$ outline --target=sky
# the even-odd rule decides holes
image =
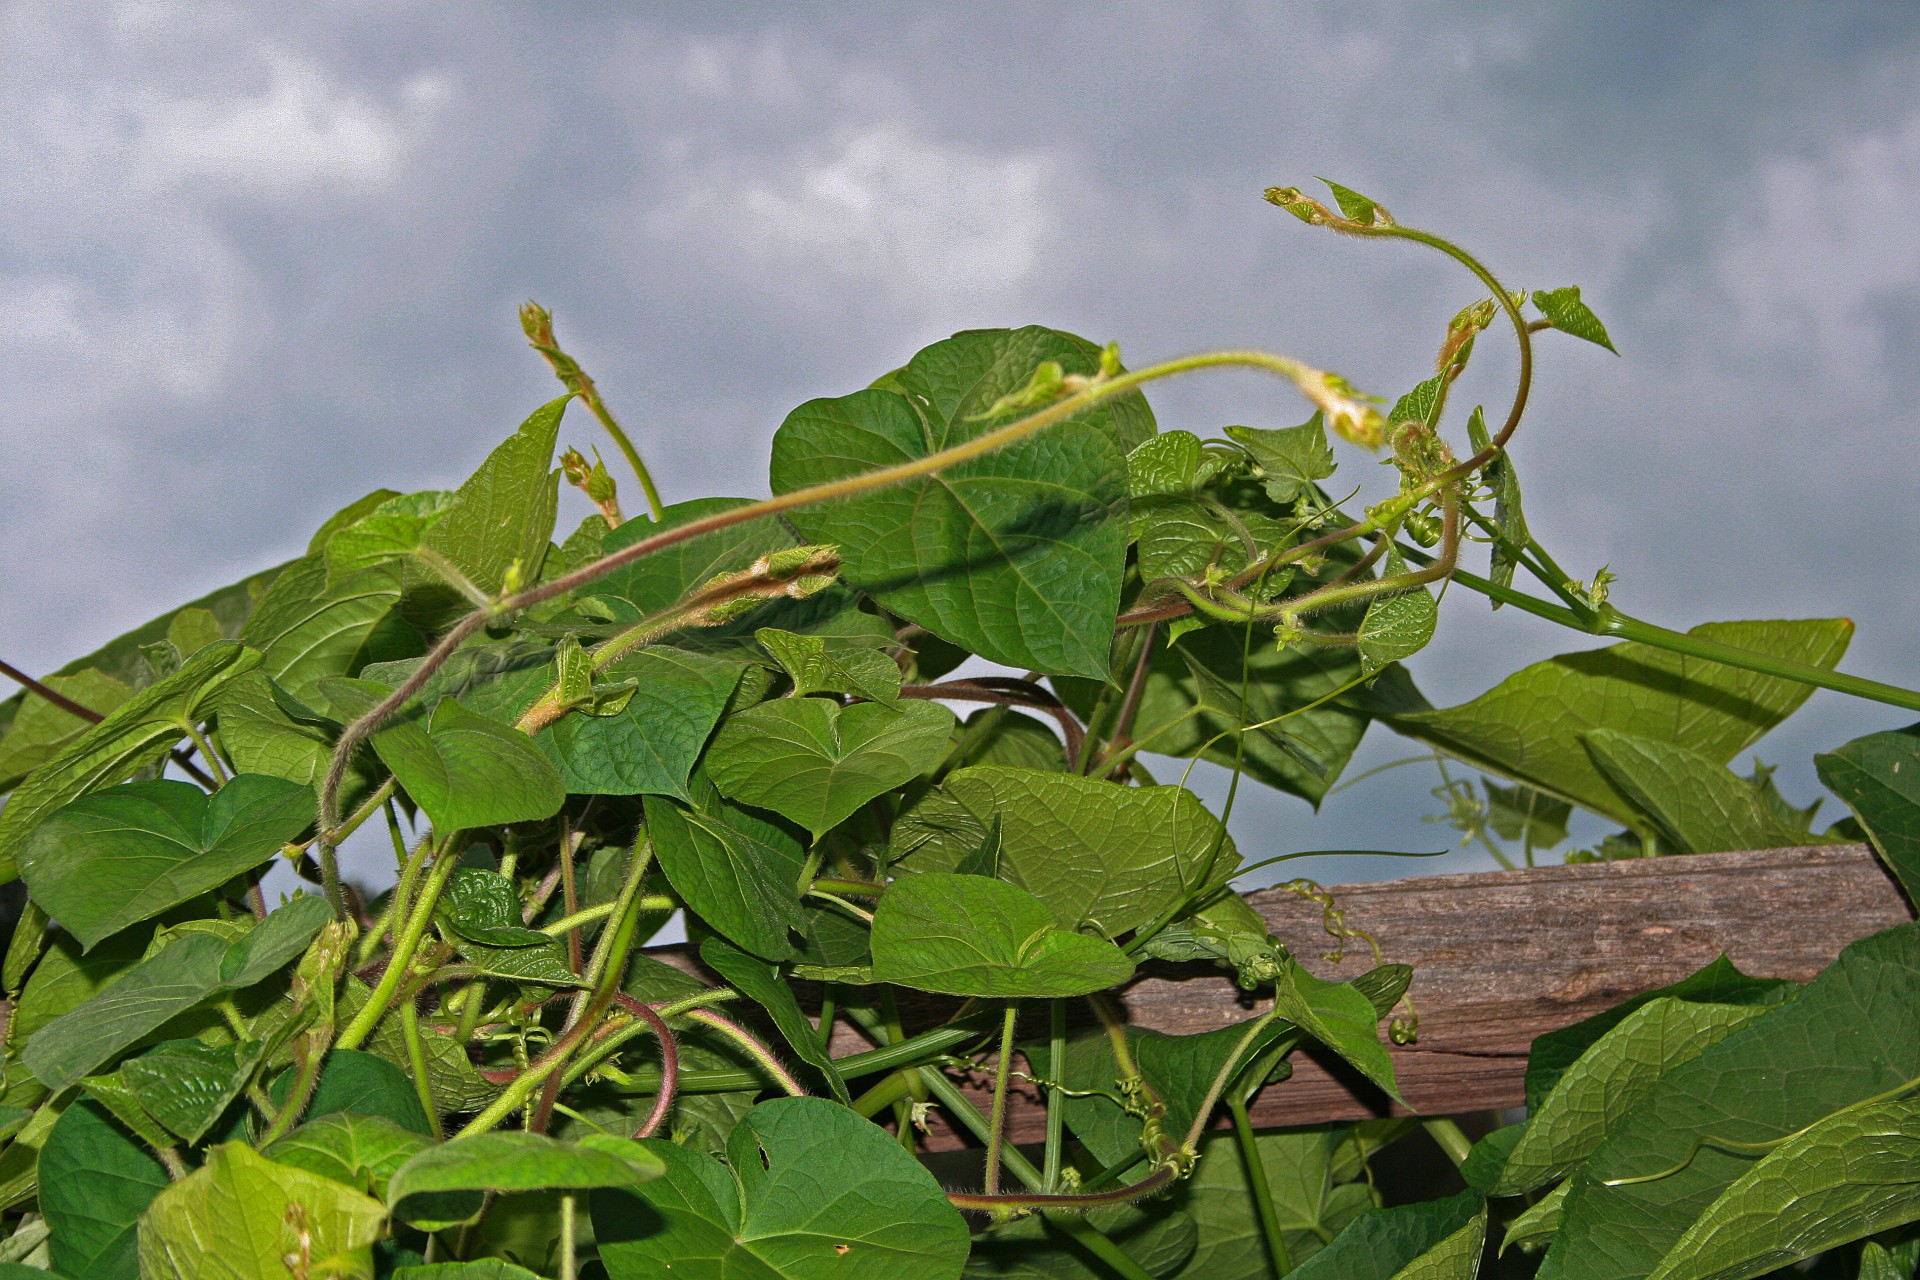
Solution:
[[[1535,533],[1572,572],[1611,567],[1621,608],[1671,627],[1729,618],[1850,616],[1860,629],[1844,669],[1897,684],[1920,683],[1912,390],[1920,376],[1920,7],[1879,4],[1474,3],[754,4],[7,3],[0,19],[0,658],[43,671],[180,602],[298,553],[319,521],[368,490],[451,486],[557,386],[520,338],[514,308],[537,298],[639,442],[668,498],[763,493],[769,437],[795,404],[857,388],[958,328],[1043,323],[1118,344],[1132,364],[1227,344],[1285,351],[1393,396],[1427,373],[1446,320],[1479,293],[1458,269],[1412,245],[1347,241],[1306,227],[1262,202],[1261,189],[1329,176],[1474,249],[1515,289],[1580,284],[1622,355],[1544,335],[1534,406],[1513,447]],[[1315,812],[1289,797],[1243,794],[1231,824],[1244,851],[1449,848],[1453,833],[1430,824],[1432,770],[1409,766],[1360,783]],[[1592,642],[1456,591],[1444,601],[1439,638],[1410,665],[1436,704],[1464,701],[1523,664]],[[1912,715],[1824,692],[1760,746],[1794,800],[1817,795],[1810,755]],[[1304,416],[1282,387],[1229,373],[1154,391],[1162,427],[1285,426]],[[1513,361],[1490,337],[1454,401],[1505,404]],[[1408,863],[1362,858],[1294,864],[1330,881],[1407,873]],[[1375,729],[1352,772],[1408,754]],[[1485,857],[1461,850],[1420,870],[1477,870]],[[563,429],[570,444],[605,444],[582,414]],[[1386,474],[1352,454],[1342,476]]]

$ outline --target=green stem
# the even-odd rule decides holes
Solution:
[[[1007,1088],[1011,1065],[1018,1008],[1016,1001],[1009,1001],[1004,1013],[1000,1050],[996,1068],[986,1156],[985,1179],[986,1195],[996,1195],[999,1191],[1001,1156],[1004,1140]]]
[[[1253,1202],[1275,1277],[1283,1276],[1292,1269],[1292,1264],[1245,1101],[1239,1097],[1230,1097],[1226,1104],[1232,1118],[1236,1142],[1243,1165],[1248,1195]]]
[[[1428,1134],[1457,1167],[1463,1166],[1473,1145],[1455,1121],[1446,1117],[1435,1117],[1422,1120],[1422,1126]]]
[[[743,1027],[729,1019],[704,1008],[689,1009],[683,1016],[717,1031],[729,1038],[763,1068],[788,1096],[806,1096],[806,1090],[770,1049]]]
[[[1050,1191],[1058,1189],[1064,1151],[1066,1101],[1058,1081],[1063,1076],[1066,1045],[1066,1005],[1062,999],[1051,999],[1049,1003],[1049,1048],[1048,1073],[1053,1079],[1046,1090],[1046,1135],[1043,1162],[1043,1188]]]
[[[299,1058],[296,1076],[285,1103],[257,1144],[264,1148],[286,1134],[304,1111],[310,1100],[327,1053],[323,1043],[305,1045],[305,1051]]]
[[[1065,1235],[1125,1280],[1152,1280],[1152,1275],[1132,1259],[1111,1240],[1079,1215],[1068,1213],[1052,1213],[1044,1215],[1047,1225]]]
[[[418,1012],[413,999],[402,1000],[400,1011],[402,1036],[415,1089],[433,1136],[437,1142],[442,1136],[440,1121],[418,1023]]]
[[[184,725],[187,735],[205,761],[215,780],[216,787],[225,785],[229,778],[224,766],[197,726],[189,722]]]
[[[568,1192],[560,1197],[559,1212],[559,1259],[558,1280],[576,1280],[576,1196]]]
[[[1533,615],[1589,635],[1617,638],[1751,672],[1773,676],[1913,711],[1920,711],[1920,691],[1879,682],[1665,628],[1626,614],[1607,604],[1587,619],[1559,605],[1495,583],[1464,570],[1456,569],[1452,579],[1475,591]],[[1400,549],[1411,561],[1429,559],[1419,549],[1403,545]]]
[[[410,909],[389,961],[368,1000],[336,1042],[336,1048],[357,1049],[384,1015],[429,926],[440,894],[460,860],[452,850],[451,838],[439,852],[419,899]]]

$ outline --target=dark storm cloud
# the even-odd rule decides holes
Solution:
[[[512,307],[537,296],[635,430],[672,496],[763,491],[766,439],[789,406],[857,386],[953,328],[1039,321],[1117,340],[1135,361],[1221,343],[1293,351],[1390,395],[1422,376],[1443,321],[1476,292],[1443,262],[1408,248],[1318,236],[1259,201],[1260,188],[1326,173],[1480,249],[1516,288],[1581,282],[1626,358],[1563,342],[1546,346],[1535,414],[1517,446],[1536,527],[1577,573],[1612,562],[1622,605],[1674,626],[1716,617],[1850,614],[1862,627],[1849,668],[1907,683],[1920,663],[1909,557],[1920,536],[1904,462],[1920,291],[1919,19],[1901,6],[1411,5],[1033,5],[632,7],[13,5],[0,19],[0,326],[8,353],[0,383],[0,652],[43,669],[184,597],[296,552],[318,520],[368,488],[450,484],[554,387],[518,341]],[[1576,640],[1458,595],[1419,674],[1437,700],[1453,700]],[[1317,823],[1290,800],[1244,801],[1235,823],[1252,847],[1422,843],[1419,808],[1391,776],[1364,806],[1337,799]],[[1162,422],[1199,428],[1299,418],[1270,385],[1225,377],[1159,393]],[[1765,749],[1809,793],[1809,752],[1900,716],[1824,695]],[[1490,340],[1464,394],[1499,403],[1511,365]]]

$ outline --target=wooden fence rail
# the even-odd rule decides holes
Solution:
[[[1912,919],[1907,903],[1866,846],[1851,844],[1660,858],[1337,886],[1332,891],[1350,926],[1373,934],[1387,959],[1415,966],[1411,994],[1419,1013],[1418,1042],[1392,1049],[1403,1096],[1421,1114],[1455,1113],[1521,1105],[1526,1054],[1534,1037],[1595,1014],[1629,996],[1676,981],[1724,953],[1749,974],[1807,981],[1859,937]],[[1226,975],[1189,967],[1145,969],[1122,993],[1127,1016],[1135,1024],[1176,1035],[1209,1030],[1249,1016],[1253,1006]],[[1262,1093],[1253,1114],[1260,1125],[1295,1125],[1389,1114],[1388,1099],[1323,1053],[1295,1053],[1293,1078]],[[1372,964],[1370,949],[1354,941],[1339,965],[1322,959],[1331,947],[1318,906],[1287,892],[1264,889],[1248,898],[1306,967],[1331,980],[1352,977]],[[1035,1105],[1015,1110],[1009,1130],[1018,1142],[1039,1139],[1043,1117]],[[835,1054],[871,1047],[844,1025],[836,1031]],[[698,964],[683,948],[664,948],[655,954],[692,969]],[[903,1009],[909,1023],[940,1010],[932,1003]],[[933,1145],[957,1143],[956,1136],[941,1132]]]

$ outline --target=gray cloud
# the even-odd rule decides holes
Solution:
[[[1435,256],[1317,235],[1258,201],[1260,188],[1326,173],[1480,249],[1516,288],[1581,283],[1626,356],[1548,344],[1534,414],[1517,447],[1536,526],[1577,573],[1613,563],[1623,606],[1675,626],[1717,617],[1849,614],[1862,626],[1849,668],[1902,682],[1920,665],[1909,555],[1920,533],[1901,456],[1920,314],[1920,116],[1909,100],[1920,65],[1920,18],[1896,5],[1170,5],[851,5],[798,17],[790,6],[451,9],[426,5],[13,5],[0,20],[0,328],[9,358],[0,369],[0,651],[44,669],[174,602],[295,552],[324,515],[368,489],[452,483],[553,387],[518,340],[512,306],[537,296],[643,441],[671,496],[763,491],[766,439],[792,404],[855,387],[954,328],[1039,321],[1118,341],[1134,361],[1230,342],[1291,350],[1390,395],[1421,377],[1442,324],[1476,290]],[[1317,821],[1293,801],[1244,799],[1235,823],[1251,848],[1422,844],[1420,790],[1391,775],[1335,799]],[[1458,594],[1417,673],[1438,701],[1470,696],[1513,667],[1578,641]],[[1154,399],[1165,424],[1297,421],[1297,407],[1248,376],[1172,385]],[[1811,795],[1810,751],[1904,717],[1824,694],[1764,748],[1797,792]],[[1502,403],[1511,361],[1489,341],[1464,394]]]

